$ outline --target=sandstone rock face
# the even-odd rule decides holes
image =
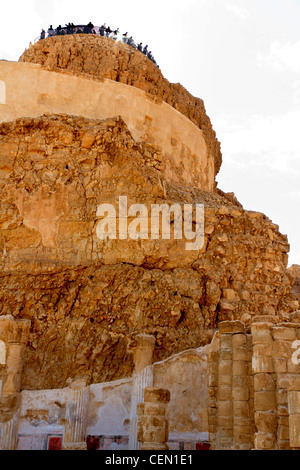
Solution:
[[[278,227],[262,214],[245,211],[233,197],[166,182],[148,144],[135,141],[122,118],[94,120],[65,115],[49,115],[36,118],[24,118],[0,124],[0,187],[1,199],[0,266],[1,274],[0,301],[1,315],[11,314],[14,318],[31,320],[30,338],[24,357],[22,389],[40,389],[65,387],[68,378],[86,374],[90,384],[131,376],[134,366],[132,350],[137,333],[152,334],[155,338],[154,361],[162,360],[177,352],[207,344],[220,321],[241,319],[248,324],[254,314],[281,315],[296,310],[295,300],[290,294],[292,278],[286,271],[289,247],[286,236],[279,233]],[[128,204],[141,203],[148,207],[153,203],[199,203],[205,206],[204,229],[205,239],[202,249],[189,251],[185,250],[185,240],[164,239],[120,240],[100,240],[97,235],[97,207],[103,203],[117,204],[120,195],[127,195]]]
[[[292,293],[296,298],[299,302],[300,300],[300,266],[295,264],[288,268],[289,275],[290,274],[293,276],[294,280],[292,289]]]
[[[54,36],[38,42],[24,52],[20,58],[20,62],[28,62],[42,64],[45,68],[59,72],[68,72],[80,76],[88,76],[98,80],[106,78],[139,88],[168,103],[192,121],[203,131],[209,151],[215,161],[215,175],[219,171],[222,161],[220,146],[210,121],[206,113],[203,101],[192,96],[182,85],[169,83],[163,76],[160,70],[142,53],[125,44],[106,38],[93,35],[76,34],[65,36]]]

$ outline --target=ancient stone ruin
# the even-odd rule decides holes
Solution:
[[[287,236],[264,214],[245,210],[233,194],[222,192],[215,180],[222,163],[220,146],[201,99],[192,97],[182,85],[169,83],[155,65],[140,52],[123,43],[95,35],[78,34],[45,38],[27,49],[17,62],[0,61],[0,188],[1,194],[0,229],[0,449],[7,449],[186,449],[287,449],[300,447],[300,369],[297,352],[300,347],[299,299],[295,295],[295,276],[287,270],[289,246]],[[184,205],[204,207],[202,244],[196,249],[186,249],[187,239],[172,236],[178,227],[174,209]],[[142,235],[141,226],[149,228],[152,205],[173,208],[170,221],[170,237]],[[104,214],[98,207],[115,207],[116,237],[100,239],[99,235]],[[128,225],[135,228],[135,237],[124,236],[124,207]],[[142,204],[146,212],[137,220],[133,209]],[[199,223],[194,212],[190,221],[195,234]]]

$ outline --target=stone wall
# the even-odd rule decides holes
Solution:
[[[290,322],[280,323],[276,317],[269,316],[256,318],[249,329],[241,322],[221,322],[219,331],[220,335],[219,346],[209,354],[208,377],[210,401],[209,408],[209,420],[210,440],[214,449],[253,449],[270,450],[274,449],[283,450],[298,448],[300,444],[298,438],[300,430],[299,414],[300,366],[299,354],[300,348],[300,311],[290,314]]]
[[[165,180],[183,186],[187,185],[207,190],[213,190],[215,186],[214,158],[209,154],[204,134],[195,124],[164,101],[152,98],[142,90],[107,79],[99,81],[45,70],[39,65],[30,63],[1,61],[0,66],[0,79],[6,86],[5,102],[0,106],[0,121],[5,122],[24,117],[37,118],[46,113],[83,117],[100,120],[110,118],[121,117],[135,141],[144,148],[145,165],[156,168]],[[97,128],[93,128],[84,138],[83,143],[85,149],[91,148],[96,137]],[[72,137],[69,132],[65,142],[70,143]],[[4,174],[9,168],[3,165],[1,172]],[[7,150],[4,146],[1,154]]]
[[[169,83],[163,76],[160,70],[143,54],[127,45],[108,38],[102,38],[97,36],[76,34],[68,36],[52,37],[38,42],[24,52],[20,58],[20,62],[28,62],[41,64],[44,68],[58,72],[63,72],[78,76],[85,76],[100,80],[107,78],[122,83],[144,90],[151,96],[164,101],[186,116],[203,131],[210,155],[214,160],[215,176],[218,172],[222,162],[220,144],[213,129],[209,118],[206,113],[203,101],[192,96],[182,85]]]

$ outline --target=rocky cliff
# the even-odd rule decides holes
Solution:
[[[0,171],[1,211],[0,266],[1,272],[0,305],[2,315],[12,314],[15,319],[31,319],[30,339],[26,350],[22,387],[28,389],[63,387],[69,377],[86,374],[93,383],[129,376],[133,373],[132,349],[137,333],[147,333],[155,336],[155,360],[160,360],[182,350],[208,344],[219,321],[242,318],[248,325],[255,314],[283,315],[296,309],[295,300],[290,294],[292,278],[286,271],[289,246],[286,238],[267,217],[259,213],[245,211],[238,202],[219,194],[168,184],[162,178],[158,158],[148,145],[135,142],[122,119],[93,120],[63,115],[49,115],[38,118],[24,118],[0,124]],[[100,240],[96,235],[98,204],[105,202],[115,203],[120,194],[127,194],[129,204],[142,201],[147,207],[150,203],[200,203],[205,205],[205,243],[200,251],[185,251],[184,240]]]

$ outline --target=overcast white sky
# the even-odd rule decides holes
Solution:
[[[41,29],[68,23],[83,24],[92,21],[96,26],[105,22],[112,28],[120,28],[121,32],[128,32],[138,42],[149,45],[165,77],[171,82],[180,83],[192,94],[204,100],[205,106],[221,144],[223,164],[217,179],[220,189],[227,192],[234,192],[245,209],[262,212],[280,227],[281,232],[288,235],[291,248],[289,264],[300,264],[300,219],[299,215],[300,199],[300,130],[300,0],[152,0],[148,2],[137,0],[25,0],[11,0],[2,7],[0,35],[0,59],[17,60],[29,43],[39,35]]]

